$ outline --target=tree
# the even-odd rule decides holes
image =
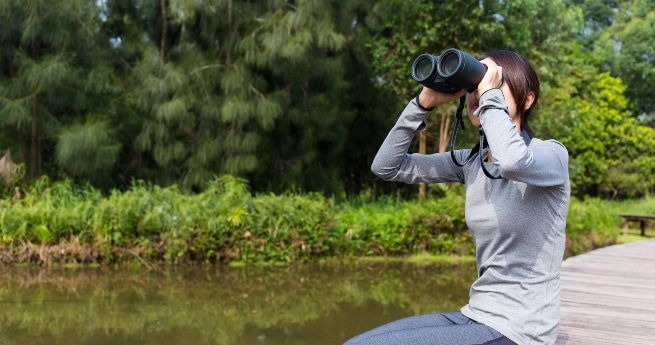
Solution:
[[[50,1],[36,0],[22,1],[6,0],[0,6],[0,59],[3,65],[0,86],[0,124],[11,139],[9,145],[17,149],[19,161],[27,163],[27,170],[30,176],[39,176],[44,170],[44,164],[54,163],[51,154],[59,129],[72,122],[82,122],[86,113],[93,112],[105,89],[108,69],[102,69],[102,42],[97,34],[99,27],[97,19],[98,9],[95,5],[86,1]]]
[[[558,131],[558,137],[567,148],[570,156],[570,168],[573,193],[581,197],[587,195],[602,195],[608,197],[631,197],[640,196],[652,189],[655,185],[653,158],[655,154],[655,129],[639,124],[628,109],[628,100],[625,96],[626,87],[620,79],[611,76],[607,73],[599,73],[581,81],[580,96],[570,103],[565,116],[559,119],[562,127]]]
[[[109,1],[107,5],[109,16],[108,27],[118,44],[114,49],[127,60],[124,71],[130,85],[126,99],[140,113],[145,115],[142,128],[135,141],[137,149],[158,168],[157,179],[163,182],[180,182],[188,186],[199,186],[215,174],[260,175],[282,184],[295,181],[304,186],[324,183],[327,179],[307,171],[319,155],[313,150],[323,141],[341,137],[339,117],[347,113],[328,100],[337,98],[344,85],[338,60],[333,54],[343,45],[344,37],[335,31],[330,4],[314,0],[294,2],[278,1],[255,3],[240,1],[178,1],[140,2]],[[317,109],[321,109],[321,116],[310,116]],[[339,147],[329,147],[329,152],[338,152]],[[302,181],[303,177],[317,182]]]
[[[97,120],[99,121],[89,121],[83,124],[72,125],[62,130],[60,134],[56,149],[57,162],[64,170],[77,177],[84,177],[96,183],[102,184],[102,181],[109,178],[108,174],[112,169],[118,158],[121,148],[121,144],[116,141],[113,130],[107,121]]]
[[[627,86],[627,95],[631,101],[631,108],[638,114],[648,115],[651,120],[655,119],[655,90],[651,87],[655,82],[655,2],[651,0],[635,0],[622,2],[618,6],[613,25],[608,27],[603,30],[594,48],[595,53],[604,58],[605,69],[624,80]]]

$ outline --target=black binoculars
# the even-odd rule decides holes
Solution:
[[[412,68],[412,76],[416,81],[425,86],[439,92],[450,93],[454,93],[464,88],[469,92],[473,92],[484,76],[486,72],[487,67],[470,55],[460,50],[453,48],[445,49],[439,56],[425,53],[418,56],[413,63]]]

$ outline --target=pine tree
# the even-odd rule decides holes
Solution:
[[[265,175],[268,162],[258,154],[267,148],[262,140],[269,132],[281,129],[287,138],[299,141],[292,129],[278,122],[283,111],[313,96],[315,90],[299,83],[310,81],[311,73],[331,74],[316,68],[335,64],[314,59],[339,48],[343,43],[343,37],[334,31],[329,6],[321,1],[313,1],[252,3],[244,1],[134,1],[127,5],[122,1],[108,1],[108,26],[114,37],[120,38],[116,49],[118,55],[125,56],[128,62],[124,72],[129,82],[127,101],[144,116],[142,129],[135,140],[135,147],[156,163],[158,179],[163,182],[181,182],[188,186],[200,185],[215,174],[230,173],[238,175],[258,171]],[[304,120],[307,116],[299,111],[293,121]],[[323,121],[333,121],[329,113],[319,118]],[[319,109],[327,102],[326,96],[316,96],[321,98]],[[309,152],[305,161],[317,156]],[[142,29],[134,32],[134,26]]]
[[[49,171],[55,170],[52,152],[61,129],[73,122],[84,123],[85,115],[94,111],[106,84],[108,68],[100,68],[101,62],[97,47],[101,44],[98,34],[98,7],[88,1],[78,0],[71,1],[63,0],[48,1],[42,0],[6,0],[0,4],[0,51],[3,68],[0,86],[0,123],[11,138],[11,147],[17,149],[19,162],[26,162],[29,176],[37,176],[44,172],[44,166],[50,166]],[[71,155],[75,155],[76,144],[70,141],[66,149]],[[112,142],[95,143],[89,145],[116,145]],[[113,165],[116,156],[103,158],[111,161],[109,165]],[[62,161],[64,170],[68,166]]]

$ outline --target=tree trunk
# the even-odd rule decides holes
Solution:
[[[168,25],[167,14],[168,0],[160,0],[160,12],[162,23],[162,29],[160,43],[160,57],[162,61],[166,61],[167,53],[166,40],[168,32]]]
[[[440,105],[439,108],[441,113],[440,130],[439,141],[438,152],[446,152],[449,143],[450,137],[450,127],[451,117],[447,113],[444,105]]]
[[[227,16],[228,30],[229,34],[232,34],[232,20],[233,4],[233,0],[228,0],[227,3]],[[226,66],[230,66],[231,62],[231,52],[229,48],[228,48],[226,52]]]
[[[39,150],[39,121],[37,111],[37,100],[34,96],[32,107],[31,126],[30,151],[30,177],[34,177],[40,175],[40,165],[38,161],[40,155]]]
[[[424,131],[420,131],[422,132],[419,132],[419,153],[424,154],[426,153],[426,135]],[[421,182],[420,184],[419,182],[419,201],[422,202],[425,200],[426,194],[426,184],[425,182]]]
[[[42,174],[43,170],[43,139],[41,136],[40,126],[40,122],[38,118],[37,121],[37,136],[38,134],[37,141],[37,152],[36,150],[37,155],[36,160],[37,164],[37,168],[36,170],[39,175]]]
[[[18,151],[19,161],[25,164],[27,164],[27,162],[24,144],[25,136],[23,128],[19,127],[18,127],[17,131],[18,135]]]

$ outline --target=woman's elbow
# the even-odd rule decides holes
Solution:
[[[396,176],[398,169],[396,168],[392,168],[386,167],[378,160],[374,160],[371,166],[371,172],[376,176],[383,180],[388,181],[392,179]]]

